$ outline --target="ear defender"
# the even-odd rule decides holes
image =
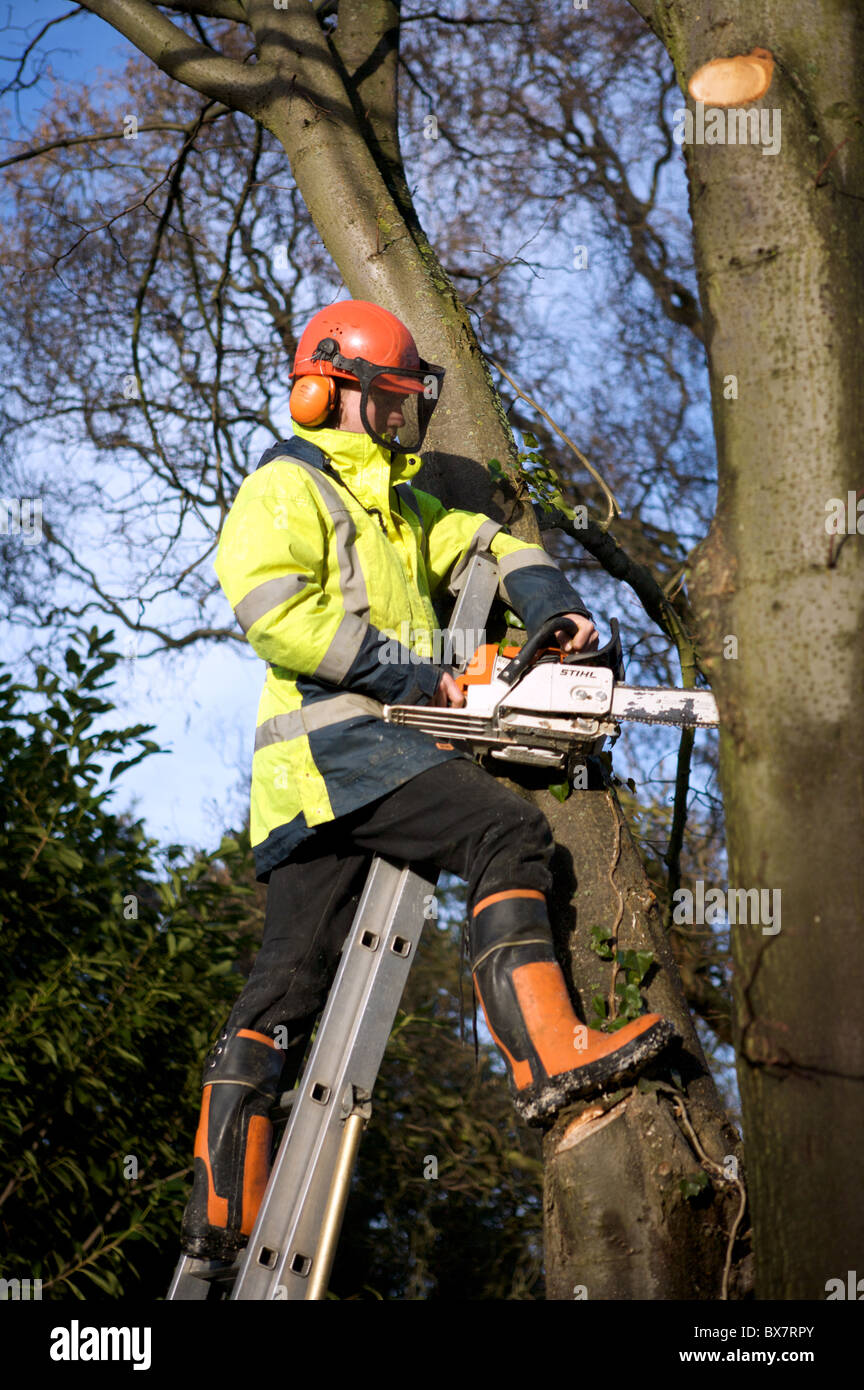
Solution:
[[[291,390],[289,400],[289,408],[291,416],[297,423],[310,427],[321,425],[335,406],[337,393],[336,382],[333,378],[316,375],[308,375],[297,378]]]

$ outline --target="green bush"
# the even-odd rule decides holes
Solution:
[[[3,770],[0,834],[0,926],[2,930],[0,1029],[0,1243],[3,1277],[42,1278],[42,1298],[118,1298],[166,1288],[185,1201],[204,1055],[242,982],[232,973],[253,889],[232,886],[225,867],[244,856],[243,844],[225,839],[216,852],[183,861],[176,845],[163,854],[141,826],[107,809],[112,790],[97,790],[109,768],[111,781],[136,762],[159,751],[146,725],[96,732],[94,726],[113,707],[99,696],[120,656],[106,649],[113,635],[93,631],[84,640],[85,653],[67,650],[64,679],[40,666],[34,686],[12,685],[9,675],[0,676],[0,754]]]

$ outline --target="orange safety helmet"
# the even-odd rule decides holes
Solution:
[[[360,412],[365,431],[380,445],[393,452],[412,452],[420,447],[441,391],[445,370],[421,359],[411,333],[397,317],[379,305],[359,300],[347,300],[324,309],[313,317],[300,337],[291,375],[293,383],[289,404],[293,420],[311,427],[323,424],[336,404],[338,379],[357,381],[361,384]],[[371,386],[411,399],[402,410],[406,420],[395,440],[379,434],[371,427],[366,410]]]

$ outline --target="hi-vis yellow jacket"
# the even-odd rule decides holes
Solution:
[[[320,825],[373,801],[437,763],[465,754],[438,747],[431,735],[383,722],[383,703],[429,703],[443,668],[434,599],[446,596],[478,550],[489,550],[499,562],[499,593],[531,631],[551,616],[570,611],[592,616],[543,548],[511,538],[496,522],[480,514],[445,509],[437,499],[405,483],[422,465],[418,456],[391,455],[364,434],[294,425],[294,437],[270,449],[242,484],[222,530],[215,565],[219,581],[250,644],[268,666],[257,718],[251,790],[251,839],[259,882]]]

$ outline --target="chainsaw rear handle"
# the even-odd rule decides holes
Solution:
[[[519,652],[500,673],[500,678],[512,686],[543,648],[556,645],[555,633],[560,630],[572,636],[577,630],[576,623],[562,615],[550,619],[525,643]],[[591,652],[580,652],[568,657],[568,664],[582,664],[606,667],[612,670],[616,680],[623,680],[624,670],[618,620],[613,617],[610,621],[611,639],[604,645]]]

